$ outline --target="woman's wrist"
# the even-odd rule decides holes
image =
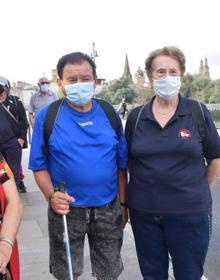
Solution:
[[[6,236],[0,236],[0,242],[3,242],[11,246],[12,249],[14,244],[14,243],[11,239]]]

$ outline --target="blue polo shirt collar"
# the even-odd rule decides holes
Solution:
[[[186,115],[190,113],[187,107],[186,102],[186,98],[181,96],[179,93],[179,101],[177,109],[172,119],[175,119],[179,117],[180,116]],[[140,117],[142,119],[146,119],[155,120],[152,110],[153,100],[154,102],[155,96],[149,101],[151,102],[146,103],[142,113]]]

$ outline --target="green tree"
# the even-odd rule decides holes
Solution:
[[[128,79],[121,77],[123,78],[118,79],[113,82],[108,86],[105,86],[99,94],[99,97],[113,104],[119,104],[124,97],[127,103],[132,103],[136,95],[136,93],[134,89],[130,83]]]
[[[199,100],[201,100],[203,99],[203,95],[204,93],[207,94],[207,91],[210,87],[210,79],[206,77],[204,77],[200,75],[196,75],[192,83],[193,95],[193,97]]]
[[[206,103],[210,103],[215,104],[220,103],[220,93],[213,93],[213,94],[209,96],[209,102]]]
[[[152,98],[154,94],[153,95],[153,91],[151,87],[142,87],[136,88],[135,86],[136,96],[134,100],[134,103],[141,104],[145,103],[144,102],[148,101]]]
[[[194,79],[193,75],[192,75],[188,73],[187,74],[183,76],[182,80],[181,93],[184,96],[189,97],[193,97],[193,88],[192,84]]]

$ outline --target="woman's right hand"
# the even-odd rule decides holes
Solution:
[[[0,273],[5,274],[6,272],[6,268],[9,261],[12,253],[12,249],[11,245],[7,244],[6,242],[0,241]]]

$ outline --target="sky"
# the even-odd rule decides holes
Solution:
[[[207,57],[212,79],[220,78],[220,34],[219,0],[202,0],[198,1],[188,0],[80,0],[7,0],[1,1],[0,32],[1,36],[0,47],[0,75],[7,77],[12,82],[21,81],[36,84],[39,78],[44,75],[51,79],[51,69],[55,68],[59,58],[68,53],[76,51],[81,51],[91,55],[94,41],[98,56],[96,60],[98,76],[107,80],[117,79],[122,75],[125,61],[125,57],[127,53],[132,76],[139,67],[144,68],[144,61],[152,50],[168,45],[175,45],[183,51],[186,57],[186,71],[192,74],[198,73],[200,60]]]

